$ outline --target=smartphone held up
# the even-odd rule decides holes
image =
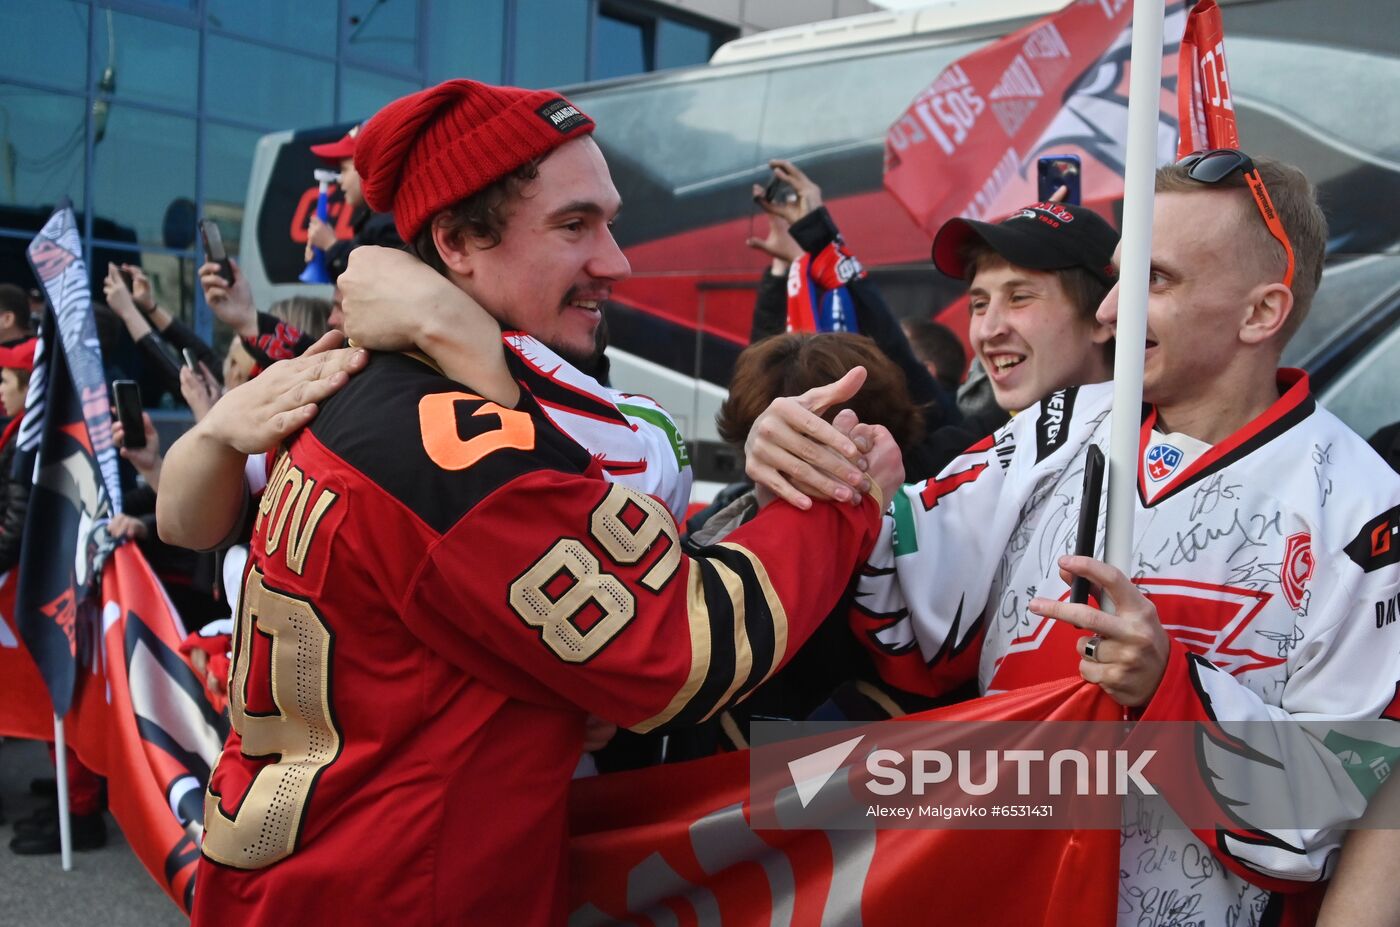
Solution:
[[[793,185],[775,174],[764,189],[763,197],[767,202],[777,204],[787,204],[797,201],[797,194]]]
[[[123,429],[123,446],[133,450],[146,448],[145,428],[142,416],[142,401],[139,386],[135,380],[114,380],[112,384],[113,398],[117,418]]]
[[[1043,202],[1049,202],[1062,187],[1066,189],[1065,195],[1058,201],[1071,205],[1079,205],[1082,201],[1081,162],[1079,156],[1068,154],[1042,156],[1038,161],[1037,170],[1038,199]]]
[[[205,252],[208,261],[219,264],[221,276],[231,285],[234,280],[234,273],[226,251],[218,225],[211,219],[205,218],[200,220],[199,224]]]

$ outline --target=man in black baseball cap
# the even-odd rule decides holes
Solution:
[[[969,339],[999,407],[1011,413],[1023,409],[1062,387],[1108,380],[1112,374],[1112,331],[1095,319],[1095,313],[1116,278],[1112,257],[1120,235],[1102,218],[1087,207],[1044,202],[1027,206],[997,224],[958,218],[944,224],[934,239],[932,261],[943,274],[969,281],[970,313]]]

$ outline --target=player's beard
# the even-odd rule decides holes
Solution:
[[[608,345],[608,328],[605,313],[600,313],[600,319],[594,334],[594,345],[591,351],[581,352],[570,345],[558,344],[546,342],[547,346],[572,366],[591,377],[602,380],[600,375],[604,370],[604,353]]]

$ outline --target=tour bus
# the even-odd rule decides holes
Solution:
[[[888,128],[948,64],[1064,5],[1064,0],[1004,0],[995,4],[945,0],[916,11],[871,14],[767,32],[735,40],[719,48],[708,65],[560,88],[599,124],[596,135],[626,206],[615,232],[634,269],[607,307],[614,386],[653,396],[674,413],[691,443],[699,481],[725,482],[738,475],[738,457],[718,443],[713,421],[736,356],[747,343],[756,286],[768,260],[743,242],[764,235],[764,221],[752,201],[751,186],[769,179],[768,159],[790,157],[818,182],[845,238],[895,311],[903,317],[938,315],[956,302],[962,287],[935,272],[929,262],[930,238],[882,186],[884,144]],[[1388,89],[1400,85],[1400,22],[1377,23],[1377,16],[1400,17],[1366,0],[1222,0],[1230,80],[1244,146],[1301,165],[1318,184],[1330,222],[1329,267],[1312,315],[1284,361],[1311,369],[1320,398],[1365,436],[1395,417],[1400,343],[1400,102]],[[346,125],[266,136],[258,145],[241,239],[241,261],[261,305],[299,289],[305,221],[316,200],[310,145],[340,136]],[[1117,220],[1122,203],[1100,205]],[[965,317],[953,316],[949,324],[965,329]]]

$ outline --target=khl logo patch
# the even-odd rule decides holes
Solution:
[[[1159,482],[1171,476],[1179,466],[1183,458],[1182,452],[1173,446],[1163,444],[1152,447],[1147,454],[1147,467],[1150,478],[1155,482]]]

